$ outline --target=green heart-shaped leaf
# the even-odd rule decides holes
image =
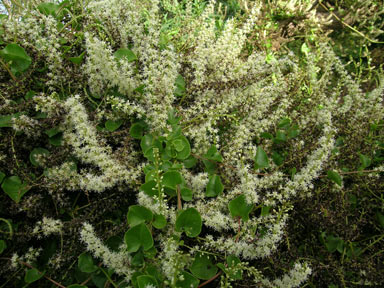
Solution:
[[[17,203],[21,200],[22,197],[29,189],[25,183],[22,183],[21,179],[17,176],[11,176],[6,178],[5,178],[1,186],[4,191],[11,199]]]
[[[144,191],[147,195],[152,197],[153,196],[158,195],[159,192],[158,191],[156,187],[157,184],[156,181],[152,180],[150,181],[145,183],[140,186],[140,190]]]
[[[359,155],[361,166],[360,165],[359,170],[363,170],[371,165],[372,161],[371,160],[368,156],[365,155],[360,153]]]
[[[340,176],[337,172],[330,170],[328,170],[327,173],[328,178],[340,186],[341,186],[342,182],[342,180]]]
[[[176,283],[176,288],[197,288],[199,284],[199,280],[191,274],[185,271],[183,271],[180,273],[182,276],[182,278],[183,280],[178,279]]]
[[[73,63],[77,65],[80,65],[83,60],[85,53],[85,51],[82,53],[77,57],[70,57],[69,60]]]
[[[211,146],[207,152],[204,156],[206,159],[214,161],[221,162],[223,161],[223,159],[219,152],[218,152],[216,147],[215,145],[211,145]]]
[[[23,72],[28,69],[28,68],[31,64],[32,60],[27,54],[23,48],[16,44],[8,44],[5,48],[0,51],[0,56],[7,61],[13,61],[10,65],[11,69],[15,71],[16,72]]]
[[[209,177],[209,181],[206,187],[206,194],[204,194],[208,197],[215,197],[222,193],[224,189],[224,187],[221,181],[221,177],[215,174]]]
[[[143,206],[135,205],[129,206],[129,210],[127,214],[127,221],[129,225],[134,226],[138,225],[139,224],[152,221],[153,215],[152,211]]]
[[[177,185],[180,185],[183,181],[183,179],[180,173],[176,171],[172,171],[172,170],[163,174],[162,184],[166,187],[170,188],[175,190]]]
[[[175,143],[175,141],[177,141],[179,149],[178,151],[176,148],[176,159],[183,160],[187,159],[190,155],[191,151],[191,148],[188,139],[184,136],[182,135],[175,139],[174,139],[173,143]],[[181,148],[183,149],[180,149]]]
[[[255,160],[255,169],[261,169],[268,168],[269,166],[269,162],[268,157],[266,153],[262,148],[263,147],[259,146],[258,145]]]
[[[279,130],[276,133],[276,135],[274,139],[273,140],[274,143],[279,144],[285,142],[287,139],[287,137],[285,133]]]
[[[241,262],[239,258],[233,255],[229,255],[226,259],[227,266],[222,263],[218,263],[217,266],[230,278],[234,280],[241,280],[242,278],[242,270],[234,270],[233,268],[237,266]],[[231,268],[233,269],[228,269]]]
[[[165,217],[163,215],[159,214],[155,214],[154,217],[154,222],[153,220],[152,225],[157,229],[162,229],[166,226],[167,222]]]
[[[138,276],[137,279],[138,287],[141,288],[154,287],[158,287],[158,285],[155,278],[149,275],[140,275],[142,276]]]
[[[236,198],[230,201],[228,205],[230,212],[232,217],[241,217],[243,221],[248,221],[249,219],[249,214],[252,210],[254,206],[253,204],[248,204],[246,201],[245,195],[241,195]]]
[[[50,153],[48,150],[40,147],[38,148],[34,148],[30,153],[29,159],[32,164],[33,165],[37,167],[40,166],[42,166],[43,163],[40,162],[40,157],[48,156]]]
[[[181,187],[180,192],[181,196],[184,201],[192,201],[193,197],[193,191],[186,187]]]
[[[288,118],[283,118],[279,121],[278,126],[278,128],[283,129],[288,129],[290,128],[291,120]]]
[[[193,263],[192,264],[190,269],[193,275],[200,279],[207,280],[211,278],[216,274],[218,269],[216,265],[215,266],[211,260],[211,257],[205,254],[198,253],[195,258]]]
[[[81,271],[85,273],[90,273],[94,272],[99,268],[94,264],[92,256],[89,253],[85,252],[86,253],[82,253],[78,258],[78,266],[80,270]]]
[[[140,224],[135,226],[129,229],[125,234],[125,235],[124,239],[127,245],[127,250],[129,253],[136,252],[141,248],[139,247],[143,247],[144,251],[149,250],[153,245],[153,240],[152,235],[147,226],[143,223]]]
[[[105,123],[105,127],[108,131],[112,132],[116,130],[123,124],[123,120],[117,120],[115,121],[111,120],[107,120]]]
[[[24,280],[27,283],[32,283],[38,280],[43,277],[45,273],[40,273],[37,269],[33,268],[35,269],[29,269],[27,270],[25,275]]]
[[[132,62],[136,60],[137,60],[137,56],[129,49],[125,48],[120,48],[114,53],[114,57],[119,60],[125,58],[129,61],[127,62]]]
[[[52,16],[55,18],[56,16],[56,14],[60,6],[56,4],[49,2],[45,3],[42,3],[37,6],[39,12],[47,16],[51,15]]]
[[[138,139],[142,139],[143,135],[145,131],[148,127],[148,125],[143,121],[138,121],[140,122],[133,123],[129,131],[130,134],[132,138]]]
[[[174,93],[176,97],[180,97],[183,96],[186,90],[185,85],[186,84],[183,77],[179,74],[176,79],[175,82],[175,84],[176,88]]]
[[[202,227],[202,220],[199,212],[194,208],[188,208],[180,213],[177,218],[176,221],[175,230],[179,232],[180,232],[184,231],[188,237],[192,237],[190,238],[196,237],[200,234]]]

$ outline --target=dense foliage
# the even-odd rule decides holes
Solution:
[[[382,67],[384,60],[384,3],[377,1],[285,1],[67,0],[54,2],[2,0],[7,13],[0,16],[0,162],[0,278],[0,287],[204,287],[379,287],[384,285],[384,180],[384,81]]]

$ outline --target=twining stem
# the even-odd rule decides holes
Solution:
[[[182,210],[182,203],[181,201],[180,188],[178,184],[176,190],[177,188],[177,210]]]
[[[9,68],[7,64],[0,59],[0,62],[7,71],[11,77],[13,81],[15,81],[16,83],[17,80],[13,73],[12,72]]]
[[[222,274],[222,271],[219,272],[214,276],[208,280],[199,285],[198,288],[202,287],[208,284],[213,281],[217,278]]]
[[[12,238],[13,236],[13,231],[11,223],[7,220],[3,218],[0,218],[0,221],[2,221],[6,223],[9,229],[9,234],[10,236],[8,237]]]
[[[367,40],[372,43],[379,44],[384,44],[384,42],[380,41],[376,41],[371,39],[365,35],[361,32],[356,29],[345,22],[341,19],[334,13],[327,8],[320,0],[319,3],[327,12],[328,12],[339,21],[344,25]]]
[[[45,274],[42,276],[51,282],[58,287],[62,288],[66,288],[66,286],[62,285],[63,284],[57,282],[46,275]],[[37,270],[39,274],[43,274],[43,273],[28,263],[27,263],[23,261],[17,261],[21,264],[31,269],[33,269]],[[9,258],[2,258],[0,259],[5,259],[11,261],[11,259]]]

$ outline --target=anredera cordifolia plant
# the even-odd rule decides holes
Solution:
[[[342,171],[345,155],[340,149],[340,137],[363,152],[357,155],[357,165],[362,174],[369,166],[371,178],[384,170],[382,162],[373,163],[367,153],[375,144],[365,142],[359,138],[369,123],[379,123],[384,115],[382,100],[383,84],[368,93],[362,91],[329,46],[319,41],[314,51],[303,45],[301,62],[294,53],[272,56],[261,51],[246,52],[248,37],[261,17],[260,6],[256,1],[245,19],[230,18],[225,21],[215,14],[215,1],[175,2],[170,6],[168,1],[98,0],[89,2],[65,1],[58,3],[41,3],[15,17],[1,17],[1,63],[5,69],[0,76],[15,81],[12,88],[4,89],[0,120],[1,132],[8,137],[12,153],[1,159],[15,163],[0,172],[1,187],[7,197],[19,205],[43,191],[54,200],[56,212],[48,217],[41,213],[30,237],[60,236],[60,252],[48,258],[60,268],[67,235],[69,243],[83,243],[87,249],[78,256],[77,264],[79,271],[87,274],[97,287],[107,282],[116,287],[201,287],[218,278],[222,288],[245,280],[261,287],[296,287],[305,282],[311,272],[310,264],[297,260],[286,274],[273,280],[252,263],[278,253],[289,215],[296,201],[311,196],[315,190],[315,183],[325,173],[335,189],[343,189]],[[131,200],[123,217],[127,225],[113,237],[97,227],[99,223],[90,216],[79,217],[74,192],[105,201],[115,190],[124,191]],[[35,264],[40,251],[33,249],[23,256],[13,255],[12,262],[16,268],[19,263]],[[178,16],[177,31],[169,31],[163,9]],[[23,142],[19,147],[28,147],[28,161],[17,155],[15,140],[37,143],[30,147]],[[40,281],[43,272],[28,266],[25,283]],[[0,252],[5,250],[8,241],[0,240]],[[12,223],[4,219],[9,229],[12,235]],[[84,287],[87,282],[83,285],[71,283],[73,287]]]

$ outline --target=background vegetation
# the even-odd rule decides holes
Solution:
[[[235,129],[248,113],[240,108],[223,116],[218,112],[200,117],[187,110],[195,104],[191,92],[210,88],[214,93],[231,88],[232,82],[195,83],[188,75],[194,60],[188,60],[168,70],[182,71],[171,86],[176,100],[169,103],[175,110],[161,114],[164,106],[147,105],[144,118],[139,117],[142,107],[129,104],[121,85],[112,85],[130,77],[118,73],[141,59],[130,50],[134,44],[119,50],[120,36],[113,26],[116,20],[90,19],[92,1],[67,0],[48,4],[41,1],[2,0],[6,13],[0,16],[0,172],[0,287],[129,287],[122,275],[106,265],[105,254],[98,255],[84,239],[91,229],[111,251],[119,251],[119,245],[126,237],[139,241],[137,250],[128,244],[136,273],[131,284],[136,287],[186,287],[183,281],[168,284],[155,259],[167,256],[160,253],[163,236],[155,237],[168,222],[174,224],[182,255],[195,255],[191,258],[179,260],[190,264],[184,275],[193,287],[285,287],[271,282],[255,281],[259,272],[271,280],[290,273],[297,261],[311,267],[312,272],[300,287],[384,287],[384,118],[383,70],[384,58],[384,2],[371,0],[312,1],[302,0],[279,1],[221,0],[215,4],[213,19],[217,38],[230,20],[238,30],[252,13],[252,5],[259,4],[259,15],[246,35],[239,59],[246,59],[255,53],[274,68],[252,78],[270,83],[286,81],[289,98],[302,110],[289,109],[271,128],[251,139],[254,145],[266,149],[250,150],[253,158],[243,160],[262,178],[279,170],[289,179],[294,178],[317,143],[323,124],[300,127],[299,120],[313,109],[328,109],[326,100],[336,91],[342,100],[337,104],[342,107],[352,94],[351,110],[344,114],[335,112],[335,144],[319,174],[310,183],[309,192],[289,199],[281,210],[265,203],[248,207],[245,200],[227,203],[230,214],[239,222],[271,215],[289,215],[276,251],[260,259],[233,258],[241,264],[232,265],[227,255],[203,244],[207,234],[238,240],[239,236],[228,228],[219,232],[206,225],[204,213],[188,206],[192,193],[187,186],[193,182],[191,174],[208,173],[203,190],[211,198],[230,191],[237,183],[228,171],[239,169],[230,148]],[[167,51],[169,46],[187,58],[197,50],[199,38],[193,36],[194,21],[201,16],[209,1],[178,1],[160,0],[158,51]],[[180,192],[186,209],[176,219],[143,209],[144,198],[138,201],[139,190],[151,195],[153,186],[146,188],[161,173],[171,211],[181,210]],[[105,83],[104,68],[89,71],[91,61],[95,67],[111,60],[89,51],[108,42],[120,70]],[[104,172],[119,176],[102,178],[99,183],[83,180],[100,160],[87,159],[87,154],[100,153],[107,160],[113,149],[119,167],[106,160],[96,168],[96,174]],[[214,135],[210,138],[211,146],[193,134],[193,127],[199,127],[210,117],[217,119],[212,127],[223,142],[216,143]],[[151,29],[150,5],[151,1],[143,1],[143,13],[148,34]],[[170,167],[161,166],[160,155],[169,146]],[[139,100],[149,85],[144,78],[145,85],[136,87],[132,94]],[[193,248],[195,244],[216,257],[213,262]],[[293,59],[296,68],[285,69],[280,59]],[[213,275],[204,275],[190,263],[203,266],[202,270],[214,271]],[[89,139],[75,145],[77,136],[84,132]],[[354,107],[354,94],[367,97]],[[201,219],[202,213],[203,225],[195,225],[184,219]],[[86,33],[94,33],[101,41],[93,43]],[[272,184],[260,193],[264,196],[275,189]],[[149,226],[154,239],[145,237]],[[91,223],[93,228],[84,229],[83,223]],[[235,79],[232,86],[246,84]],[[193,3],[191,11],[187,12],[187,2]],[[86,111],[89,118],[77,117]],[[90,122],[96,130],[86,130]],[[263,228],[256,235],[263,239]],[[138,73],[146,73],[137,64]],[[217,105],[207,100],[207,107]],[[59,23],[52,27],[51,18]],[[181,174],[187,181],[177,180]],[[155,118],[160,114],[168,119]],[[125,163],[137,166],[126,168]],[[279,87],[279,94],[287,87]]]

